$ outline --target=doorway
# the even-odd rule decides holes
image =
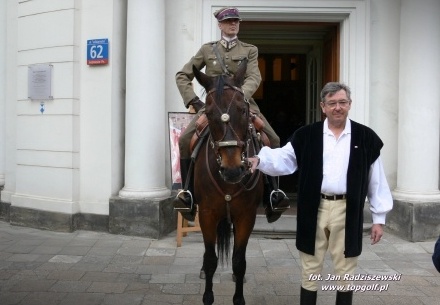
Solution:
[[[273,22],[247,21],[240,24],[240,40],[257,46],[259,50],[259,66],[262,77],[262,81],[254,97],[262,112],[279,136],[282,147],[286,143],[295,130],[306,124],[312,123],[323,119],[319,104],[319,94],[323,84],[329,81],[339,81],[339,39],[340,26],[338,22]],[[280,177],[280,188],[285,191],[294,205],[297,191],[297,174]],[[293,209],[294,214],[297,209]]]

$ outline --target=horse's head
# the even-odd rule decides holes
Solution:
[[[210,144],[215,151],[220,169],[220,174],[225,182],[232,183],[236,183],[240,182],[247,172],[246,154],[250,140],[249,133],[249,103],[245,98],[241,87],[243,83],[247,65],[247,61],[243,61],[234,76],[221,75],[216,77],[210,77],[193,67],[193,71],[196,79],[205,89],[207,93],[205,107],[205,112],[207,116],[211,135]]]

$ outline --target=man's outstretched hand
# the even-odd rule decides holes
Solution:
[[[251,173],[255,172],[256,168],[258,165],[260,161],[259,157],[258,156],[254,156],[252,157],[251,157],[247,159],[249,163],[250,167],[250,171]]]

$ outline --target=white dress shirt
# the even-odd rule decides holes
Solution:
[[[323,179],[321,187],[321,192],[329,195],[346,193],[346,186],[348,165],[349,161],[351,137],[351,123],[348,119],[345,128],[337,140],[334,135],[328,127],[327,118],[324,122],[323,135],[324,144],[323,153]],[[392,195],[387,182],[380,156],[370,167],[369,175],[368,192],[367,197],[370,203],[370,207],[374,224],[385,224],[386,214],[392,209],[393,203]],[[284,147],[272,149],[268,147],[263,147],[258,155],[260,159],[260,163],[256,168],[264,173],[273,176],[278,176],[292,174],[298,169],[295,151],[289,141]]]

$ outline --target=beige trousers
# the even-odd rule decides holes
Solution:
[[[344,252],[345,248],[345,230],[346,208],[346,199],[333,201],[322,199],[318,211],[317,226],[315,242],[315,255],[310,255],[300,251],[300,258],[302,266],[302,288],[312,291],[317,291],[320,283],[328,277],[328,274],[322,275],[321,273],[323,266],[325,255],[328,249],[332,260],[335,273],[330,275],[336,280],[340,275],[340,279],[335,283],[329,282],[330,285],[346,285],[352,282],[342,280],[345,274],[353,275],[357,265],[358,257],[345,258]]]

